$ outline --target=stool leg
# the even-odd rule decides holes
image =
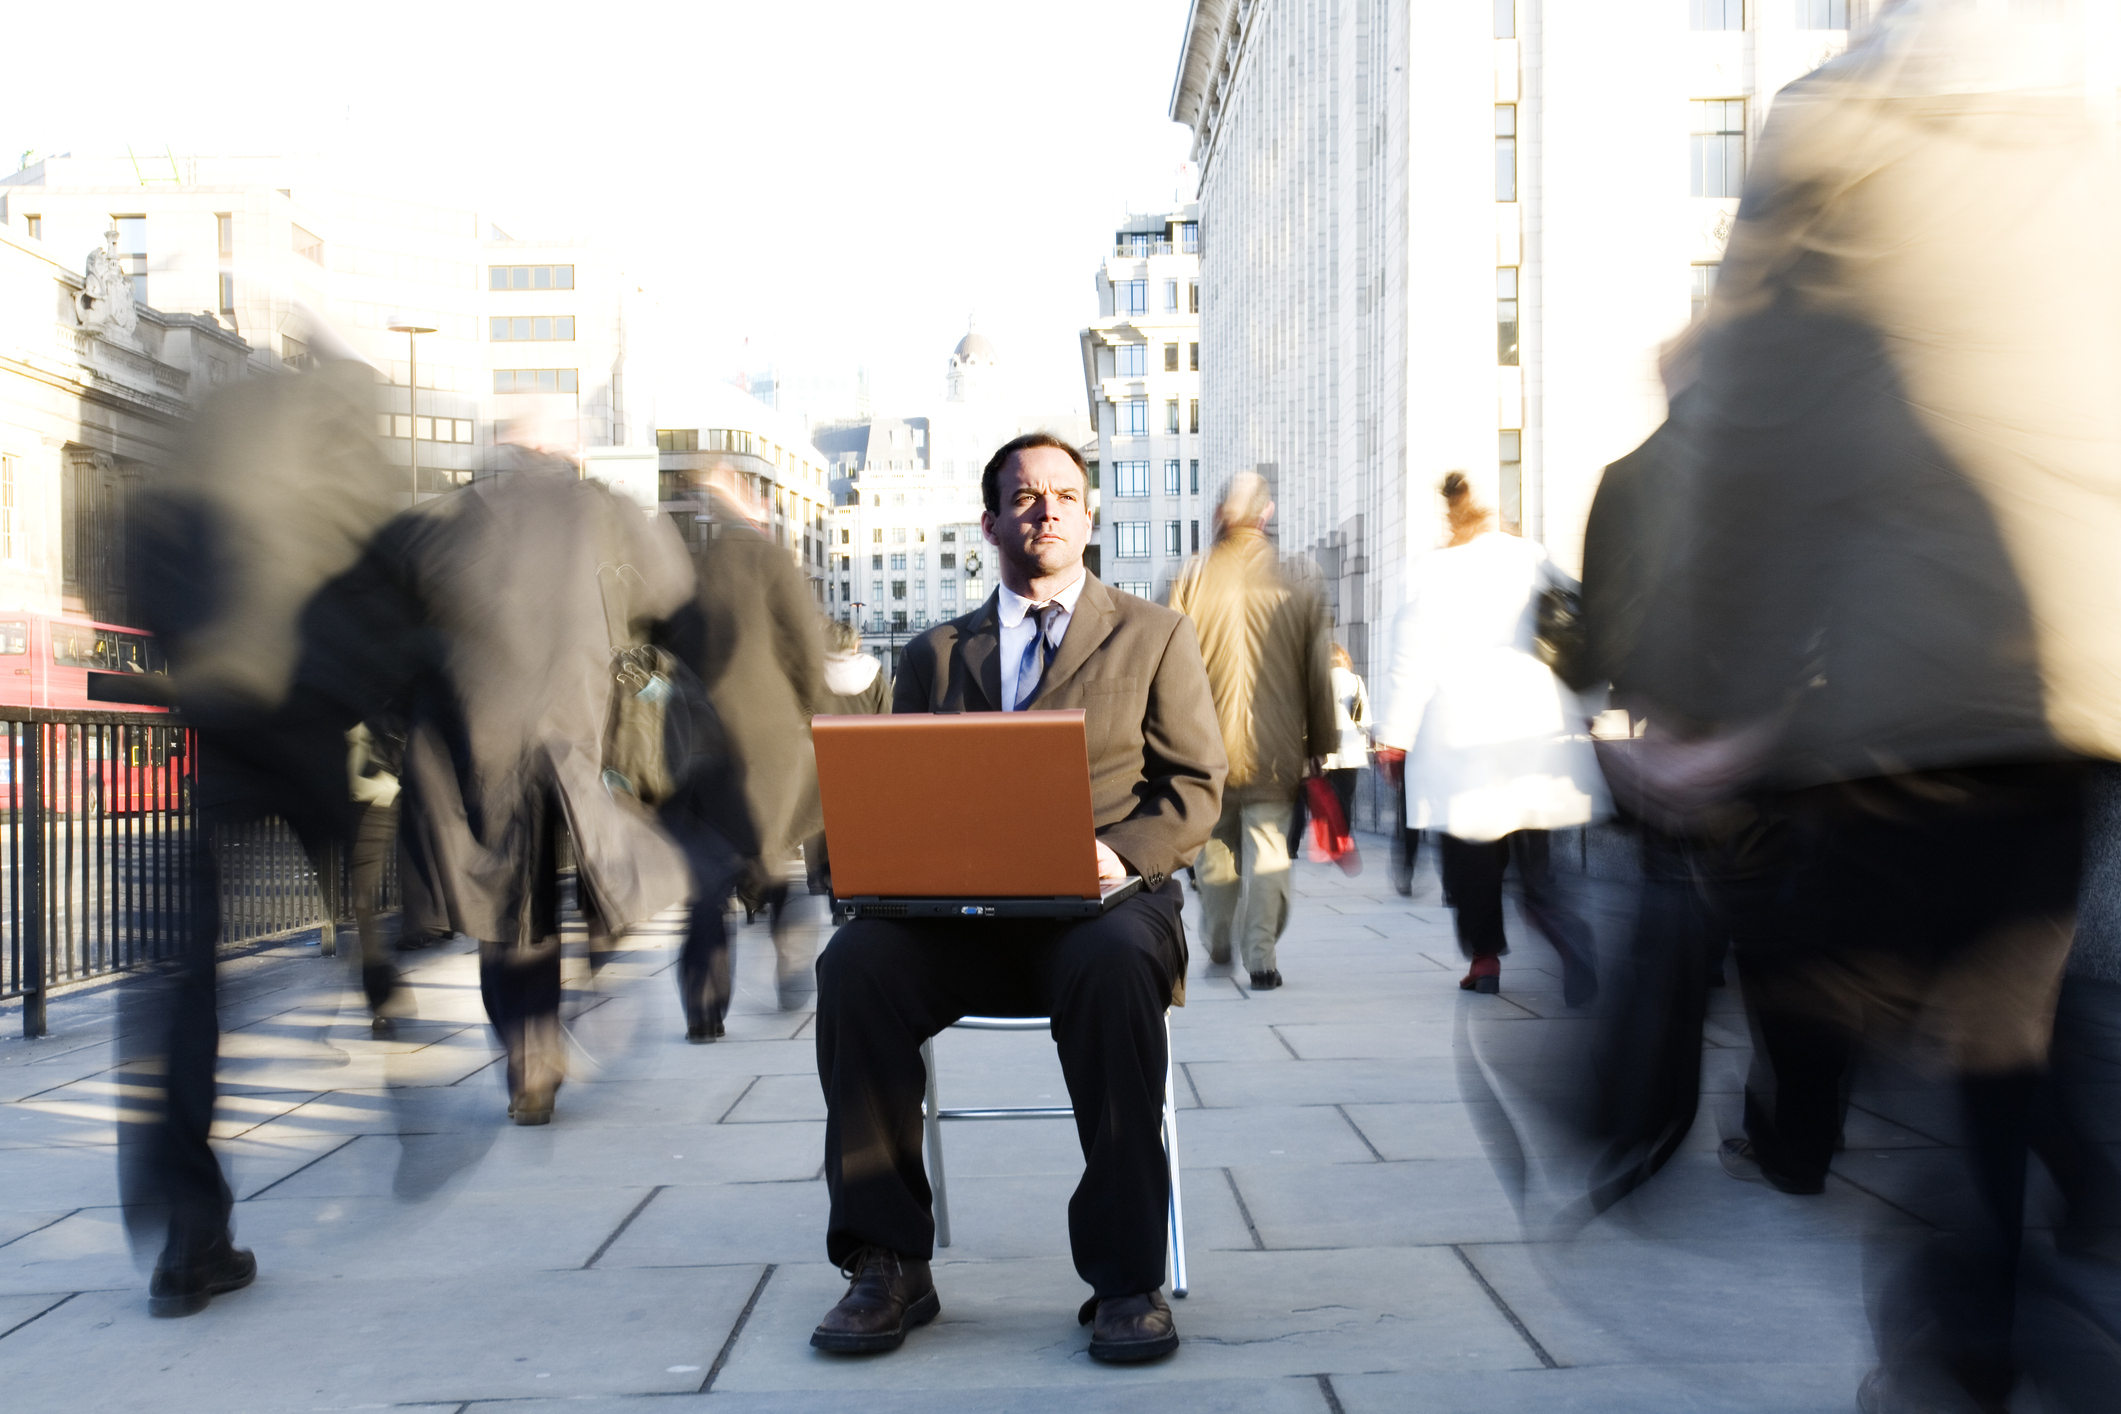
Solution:
[[[1167,1058],[1164,1092],[1164,1135],[1169,1175],[1169,1231],[1172,1256],[1172,1295],[1177,1298],[1185,1298],[1189,1290],[1185,1246],[1174,1084],[1174,1063],[1171,1056],[1168,1010],[1165,1015]]]
[[[932,1037],[922,1043],[921,1053],[926,1069],[926,1085],[924,1107],[924,1123],[929,1175],[931,1183],[938,1246],[948,1248],[951,1244],[938,1095],[937,1065]]]

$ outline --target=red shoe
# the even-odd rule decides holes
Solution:
[[[1460,989],[1485,994],[1495,994],[1499,992],[1499,976],[1500,968],[1499,957],[1490,956],[1473,959],[1468,973],[1460,982]]]

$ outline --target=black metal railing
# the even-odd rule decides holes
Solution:
[[[44,1035],[46,997],[54,988],[115,973],[178,954],[190,929],[195,850],[201,842],[192,798],[201,762],[194,733],[171,715],[131,712],[0,708],[0,999],[24,998],[24,1035]],[[351,894],[347,862],[339,851],[315,860],[283,822],[275,819],[216,830],[209,840],[220,874],[221,945],[252,943],[325,925],[329,940]],[[397,904],[395,860],[385,867],[383,907]]]

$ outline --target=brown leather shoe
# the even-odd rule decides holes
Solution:
[[[852,1280],[848,1292],[815,1329],[810,1342],[815,1348],[836,1353],[877,1353],[899,1348],[910,1329],[930,1322],[939,1314],[939,1298],[933,1286],[928,1261],[902,1257],[887,1249],[872,1246],[859,1249],[841,1272]]]
[[[1079,1324],[1092,1324],[1092,1337],[1087,1351],[1093,1358],[1112,1363],[1131,1363],[1155,1359],[1170,1354],[1180,1346],[1171,1309],[1159,1290],[1125,1297],[1093,1298],[1084,1304],[1079,1313]]]

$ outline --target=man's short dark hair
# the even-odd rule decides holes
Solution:
[[[1035,432],[1016,437],[997,450],[986,464],[982,476],[981,486],[984,507],[989,514],[998,516],[1000,510],[998,478],[1001,470],[1015,454],[1030,449],[1051,448],[1063,451],[1075,464],[1084,477],[1086,509],[1089,486],[1089,474],[1086,462],[1078,450],[1063,439],[1046,432]]]

